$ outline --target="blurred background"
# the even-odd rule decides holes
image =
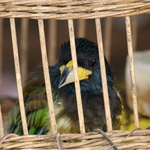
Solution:
[[[1,81],[0,92],[0,101],[5,121],[7,118],[7,113],[16,101],[18,96],[16,82],[14,65],[13,56],[12,43],[9,19],[4,19],[1,22],[1,30],[0,32],[2,41],[0,46],[2,50],[0,54],[1,70],[0,83]],[[115,75],[116,85],[117,88],[120,92],[126,104],[126,91],[125,78],[126,58],[128,53],[127,50],[127,45],[125,23],[125,18],[113,18],[111,24],[110,22],[111,32],[110,37],[108,41],[105,39],[107,30],[106,27],[106,19],[101,19],[102,23],[102,26],[104,45],[104,49],[106,44],[110,42],[110,56],[107,56],[110,63],[112,69]],[[21,67],[22,73],[25,69],[25,72],[22,76],[23,80],[25,80],[26,76],[36,68],[41,65],[41,56],[39,36],[38,28],[38,24],[37,20],[28,20],[25,28],[23,27],[21,19],[16,19],[16,25],[18,45],[20,58]],[[68,25],[67,21],[62,20],[54,21],[44,20],[46,40],[48,54],[49,60],[49,65],[54,65],[58,60],[58,52],[62,43],[69,40]],[[139,15],[135,24],[133,23],[132,29],[136,34],[134,50],[137,51],[142,51],[150,49],[150,15]],[[79,20],[74,20],[75,33],[75,37],[79,37],[83,36],[95,42],[97,41],[96,37],[95,20],[86,20],[85,24],[79,23]],[[28,50],[25,52],[23,51],[24,47]],[[26,61],[26,65],[24,67],[23,65]],[[149,79],[147,82],[150,83]],[[23,60],[25,56],[25,61]],[[24,31],[24,35],[22,35]],[[149,118],[150,116],[146,116]]]

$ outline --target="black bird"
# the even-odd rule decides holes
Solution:
[[[98,48],[97,44],[85,38],[75,38],[77,56],[78,66],[78,71],[80,83],[85,123],[86,132],[92,131],[97,128],[99,128],[106,132],[106,122],[105,115],[103,94],[101,76],[99,62],[98,52]],[[57,128],[59,132],[66,133],[79,133],[79,125],[77,109],[76,98],[74,83],[74,77],[72,63],[70,45],[69,41],[63,44],[60,49],[59,62],[55,65],[49,68],[53,94],[55,113],[57,121]],[[27,80],[24,88],[24,92],[25,106],[28,124],[29,134],[46,134],[51,133],[51,128],[49,123],[49,119],[45,88],[45,85],[43,76],[42,67],[31,74]],[[108,63],[105,58],[106,71],[108,87],[110,104],[111,114],[114,129],[119,129],[120,125],[119,116],[121,112],[121,102],[116,90],[114,88],[114,76]],[[22,127],[18,104],[10,111],[10,117],[8,123],[8,128],[9,132],[13,132],[18,134],[22,134]]]

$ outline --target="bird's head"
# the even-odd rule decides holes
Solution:
[[[98,52],[98,48],[97,44],[85,38],[76,38],[75,40],[77,57],[78,67],[78,75],[80,82],[81,87],[81,91],[88,91],[91,93],[92,91],[97,94],[97,92],[102,92],[101,85],[101,79]],[[58,84],[59,89],[68,88],[73,85],[74,79],[73,67],[73,63],[71,57],[71,53],[70,42],[68,41],[62,45],[60,51],[59,70],[60,74],[59,81],[59,86]],[[110,82],[113,82],[113,75],[108,64],[106,60],[105,59],[106,69],[107,79],[109,83],[108,77],[109,78],[110,76]]]
[[[79,79],[80,81],[84,81],[89,80],[92,75],[94,71],[94,70],[99,68],[98,56],[98,52],[97,45],[94,43],[84,38],[78,38],[75,40],[76,44],[76,48],[78,67],[78,73]],[[73,64],[71,57],[70,42],[66,42],[61,46],[60,55],[60,60],[61,64],[59,69],[60,69],[61,76],[60,79],[59,88],[60,88],[70,83],[74,82]]]

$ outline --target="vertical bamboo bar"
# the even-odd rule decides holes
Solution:
[[[22,84],[21,78],[20,67],[19,60],[18,49],[17,40],[16,31],[15,22],[14,18],[11,18],[10,21],[11,32],[12,40],[13,49],[14,61],[15,67],[16,77],[17,85],[18,93],[19,101],[21,116],[22,121],[23,131],[25,135],[28,135],[28,131],[26,117],[24,103],[23,93]]]
[[[78,21],[78,27],[77,36],[80,37],[85,37],[86,29],[86,20],[85,19],[81,19],[79,20]]]
[[[95,19],[96,27],[97,39],[99,52],[100,66],[101,70],[102,86],[103,90],[104,102],[105,110],[106,120],[107,126],[107,130],[110,131],[112,130],[112,122],[110,108],[109,98],[108,93],[108,89],[106,75],[105,63],[104,58],[103,44],[102,37],[101,24],[100,19]]]
[[[104,41],[105,55],[108,61],[109,62],[110,62],[111,50],[111,43],[112,39],[111,41],[112,37],[111,39],[112,35],[112,18],[105,18],[105,24],[104,37]]]
[[[22,78],[23,84],[27,76],[28,65],[27,56],[28,52],[27,54],[28,48],[28,41],[27,43],[28,37],[28,27],[29,21],[26,19],[21,19],[21,36],[20,41],[21,57],[21,68]]]
[[[38,20],[39,33],[40,39],[41,50],[42,58],[43,67],[45,82],[47,97],[48,104],[50,116],[50,120],[51,124],[52,134],[56,134],[57,133],[56,120],[54,111],[54,107],[52,93],[51,85],[50,80],[49,70],[48,66],[48,62],[46,48],[45,36],[44,29],[44,24],[43,20]]]
[[[54,65],[56,61],[55,58],[56,60],[56,53],[57,39],[57,21],[55,20],[51,20],[53,19],[49,20],[49,32],[48,37],[49,35],[48,42],[49,40],[48,44],[50,44],[48,46],[49,50],[48,57],[49,61],[49,65]]]
[[[2,62],[3,58],[3,40],[2,42],[3,38],[2,40],[3,32],[3,20],[1,17],[0,22],[0,93],[1,95],[2,87],[2,68],[3,60]]]
[[[138,16],[132,16],[132,29],[133,37],[132,35],[133,41],[133,51],[136,51],[137,46],[137,42],[138,30]]]
[[[131,28],[130,18],[129,17],[125,17],[126,29],[127,38],[128,50],[129,59],[130,71],[131,80],[132,90],[132,96],[133,104],[134,112],[135,124],[136,128],[139,128],[139,124],[138,113],[137,98],[136,86],[135,75],[134,68],[134,64],[133,49],[133,45],[132,41]]]
[[[80,85],[78,75],[77,57],[76,53],[75,38],[74,33],[74,29],[73,20],[68,20],[69,36],[70,38],[71,52],[73,64],[74,75],[75,81],[76,98],[77,99],[78,115],[79,119],[80,131],[81,133],[85,133],[84,117],[83,113],[82,98],[81,99]]]
[[[4,136],[4,129],[2,116],[1,104],[0,107],[0,138]]]

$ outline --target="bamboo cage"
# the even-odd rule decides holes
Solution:
[[[0,149],[40,149],[67,150],[71,149],[78,150],[89,150],[128,149],[150,149],[150,130],[146,129],[139,129],[139,122],[137,102],[136,84],[135,77],[134,66],[133,49],[135,49],[136,41],[132,40],[132,34],[130,17],[134,15],[146,14],[150,13],[150,0],[86,0],[82,1],[64,0],[57,0],[53,1],[49,0],[1,0],[0,3],[0,43],[2,43],[2,18],[9,18],[10,23],[13,51],[16,78],[19,102],[24,135],[20,136],[15,134],[10,134],[4,135],[4,130],[1,111],[0,112]],[[68,28],[71,45],[71,54],[72,54],[76,93],[79,119],[80,133],[61,134],[57,131],[55,114],[54,113],[53,99],[48,68],[48,61],[51,62],[51,55],[55,55],[55,51],[51,51],[48,56],[47,54],[44,25],[44,20],[49,18],[50,34],[49,40],[52,36],[56,40],[57,24],[57,20],[67,20],[68,24]],[[94,19],[95,23],[97,40],[99,51],[100,64],[102,79],[102,83],[106,116],[107,130],[106,134],[100,131],[92,132],[85,132],[82,104],[79,81],[77,71],[77,62],[75,45],[74,20],[79,19],[79,23],[82,27],[78,32],[80,37],[81,36],[85,35],[85,26],[87,19]],[[107,45],[107,51],[108,59],[110,56],[110,50],[111,34],[111,19],[114,17],[124,17],[125,21],[127,40],[131,80],[132,90],[132,96],[134,112],[135,130],[129,131],[113,130],[111,117],[106,76],[104,57],[104,50],[103,45]],[[46,90],[48,106],[50,111],[49,112],[52,131],[52,135],[28,135],[28,130],[24,105],[23,90],[23,84],[25,77],[27,74],[27,43],[25,42],[29,35],[26,30],[28,27],[28,21],[31,19],[37,20],[38,25],[40,42],[42,61],[43,66]],[[16,18],[22,18],[21,34],[22,64],[19,61],[18,46],[16,26],[15,24]],[[108,26],[106,26],[108,32],[105,37],[108,41],[108,46],[102,39],[101,18],[107,18]],[[56,49],[56,43],[48,45],[50,49]],[[2,60],[2,44],[0,44],[0,61]],[[101,138],[104,136],[109,136],[110,141],[106,138]],[[20,69],[20,66],[25,69],[23,73]],[[0,74],[1,76],[2,71],[0,62]],[[0,79],[0,86],[1,84],[1,77]]]

